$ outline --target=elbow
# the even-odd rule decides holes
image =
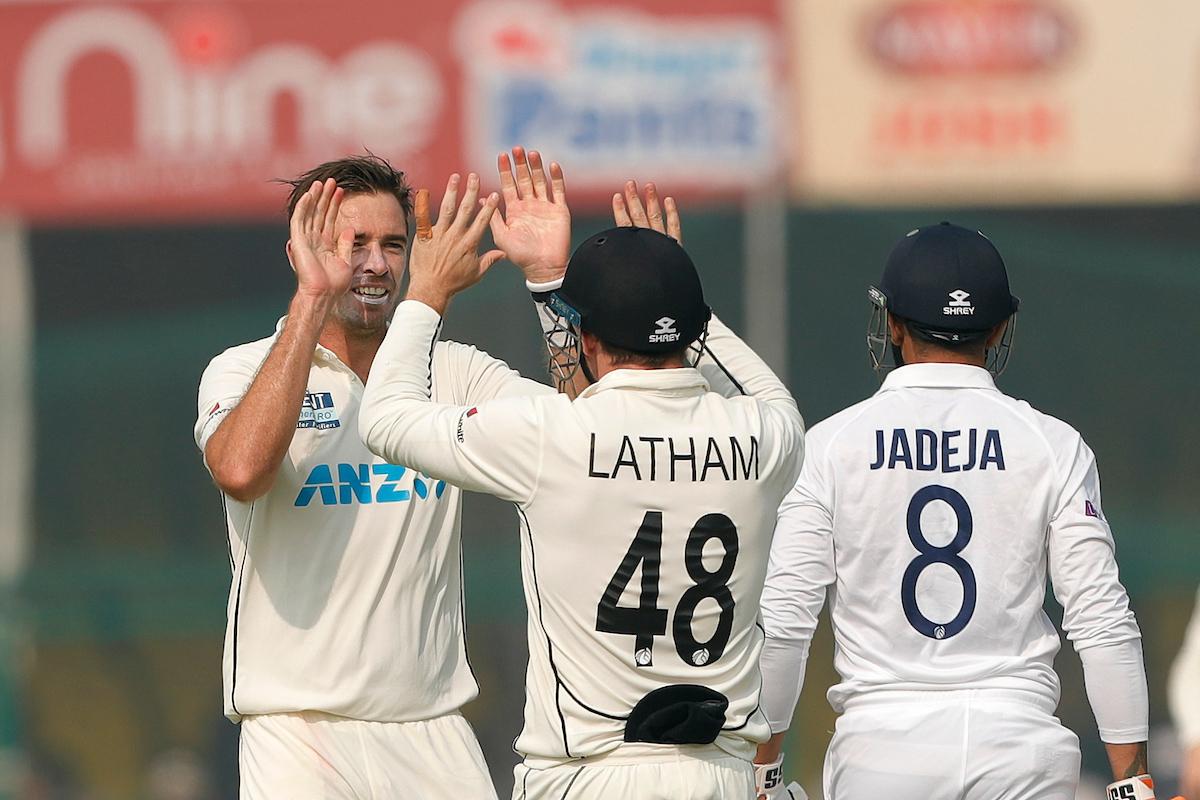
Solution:
[[[265,473],[237,467],[218,468],[214,465],[210,465],[214,481],[223,493],[235,500],[246,503],[256,500],[266,494],[272,487],[275,477],[274,471]]]
[[[364,401],[360,409],[358,425],[358,432],[361,440],[372,453],[382,456],[382,432],[384,428],[379,417],[373,406],[369,405]]]

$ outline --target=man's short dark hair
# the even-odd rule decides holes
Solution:
[[[686,363],[685,359],[687,348],[683,347],[676,350],[658,353],[644,353],[630,350],[613,345],[607,342],[601,341],[601,345],[611,360],[613,366],[617,367],[631,364],[648,368],[662,368],[670,364],[680,362]]]
[[[412,191],[403,172],[396,170],[387,160],[370,153],[363,155],[351,156],[321,164],[293,179],[283,179],[279,182],[292,186],[287,205],[287,214],[290,219],[299,200],[307,192],[314,182],[323,182],[331,177],[346,194],[389,193],[396,198],[407,221],[412,212]]]

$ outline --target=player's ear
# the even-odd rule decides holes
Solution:
[[[907,332],[903,324],[894,317],[889,314],[887,319],[891,342],[898,347],[902,346]]]
[[[285,244],[285,253],[290,264],[294,271],[294,262],[292,256],[292,248],[291,241],[292,240],[288,239]]]
[[[1009,323],[1008,318],[997,325],[989,334],[986,341],[986,348],[991,349],[999,344]]]
[[[597,352],[600,346],[600,340],[594,335],[586,331],[580,331],[580,341],[584,355],[594,360],[596,358]]]

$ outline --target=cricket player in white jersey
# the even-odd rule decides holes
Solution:
[[[529,662],[524,729],[514,745],[525,761],[516,767],[515,799],[727,800],[754,796],[752,756],[768,730],[758,704],[760,686],[758,604],[774,522],[774,505],[795,481],[802,455],[802,421],[791,395],[760,359],[709,312],[693,262],[675,240],[653,229],[621,227],[592,236],[575,251],[560,286],[541,286],[583,352],[574,362],[591,383],[573,402],[564,395],[515,398],[477,404],[438,400],[428,390],[429,355],[451,296],[480,278],[473,254],[444,248],[437,239],[414,242],[408,298],[397,311],[365,393],[359,422],[366,443],[387,461],[407,464],[469,490],[487,492],[516,504],[521,518],[523,580],[529,612]],[[689,365],[688,344],[699,341],[705,360],[721,365],[748,395],[729,399],[711,390],[699,369]]]
[[[1060,639],[1043,610],[1047,576],[1064,611],[1063,626],[1081,658],[1089,697],[1113,770],[1109,799],[1154,797],[1147,770],[1148,706],[1140,633],[1118,575],[1113,538],[1103,512],[1095,457],[1074,428],[998,391],[993,379],[1007,361],[1017,307],[1000,254],[983,234],[945,223],[914,230],[898,243],[887,261],[881,284],[869,292],[874,311],[869,340],[877,368],[893,358],[896,364],[874,396],[812,427],[801,477],[780,508],[761,611],[768,638],[763,653],[764,703],[774,736],[756,758],[778,777],[781,745],[800,691],[809,644],[828,589],[840,681],[827,695],[840,717],[826,757],[824,786],[829,800],[1074,800],[1079,768],[1078,738],[1055,718],[1060,685],[1052,664]],[[783,796],[777,780],[762,788],[768,798]]]
[[[491,798],[496,795],[474,734],[458,709],[478,694],[465,649],[461,601],[460,490],[401,461],[386,462],[368,451],[357,434],[362,392],[395,307],[408,254],[410,194],[403,175],[373,156],[325,163],[293,182],[287,254],[299,282],[287,314],[271,337],[229,349],[211,362],[201,381],[195,437],[226,504],[232,577],[224,658],[224,713],[241,724],[240,765],[242,798],[449,798]],[[505,396],[554,393],[550,387],[528,381],[474,347],[448,342],[427,350],[419,377],[439,403],[474,404]],[[566,205],[542,204],[531,210],[518,203],[508,204],[509,224],[496,235],[512,260],[537,268],[527,229],[567,216]],[[459,200],[459,176],[450,178],[439,219],[446,242],[460,241],[480,218],[485,227],[491,213],[477,214],[478,177],[470,175]],[[513,156],[526,177],[531,165],[519,148]],[[569,249],[569,217],[559,248]],[[542,173],[540,158],[530,152],[529,161]],[[483,257],[489,264],[502,254],[494,250]]]

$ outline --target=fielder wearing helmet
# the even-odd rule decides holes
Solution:
[[[1019,300],[1010,293],[1005,263],[991,241],[980,232],[944,222],[910,231],[890,252],[880,284],[869,288],[868,295],[872,310],[867,339],[873,367],[881,374],[904,363],[903,344],[923,350],[931,346],[972,357],[983,353],[986,367],[995,377],[1004,371],[1010,355]]]
[[[711,311],[704,298],[700,278],[690,257],[674,238],[647,228],[619,227],[597,233],[581,244],[571,257],[561,287],[549,294],[545,307],[554,319],[547,336],[553,373],[561,389],[581,372],[589,384],[596,382],[596,358],[605,356],[617,364],[638,364],[649,367],[686,366],[690,346],[702,347]]]

